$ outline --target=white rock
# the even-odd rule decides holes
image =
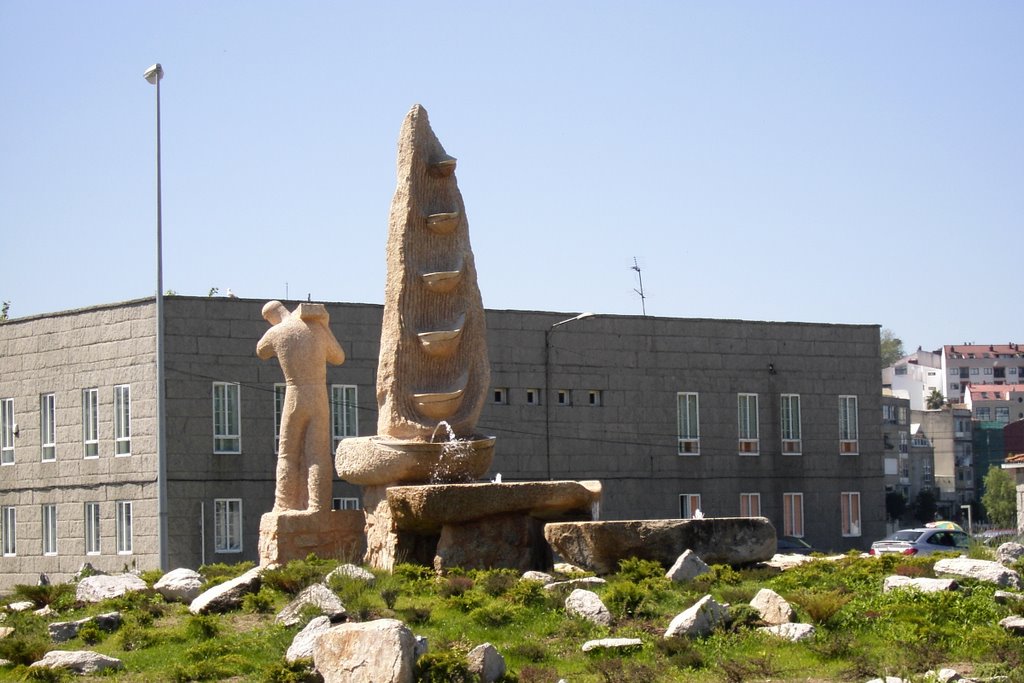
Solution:
[[[564,581],[558,581],[544,585],[544,590],[551,591],[563,586],[573,587],[586,586],[599,586],[607,584],[607,580],[597,577],[583,577]]]
[[[1024,635],[1024,617],[1018,616],[1009,616],[999,621],[999,626],[1017,635]]]
[[[204,614],[232,609],[240,605],[244,596],[249,593],[258,591],[261,581],[261,577],[266,568],[257,566],[237,577],[218,585],[212,587],[195,598],[190,605],[189,611],[194,614]]]
[[[579,617],[596,624],[606,626],[611,624],[612,618],[610,613],[597,594],[593,592],[577,588],[565,599],[565,607],[567,614]]]
[[[15,629],[14,627],[0,627],[0,640],[5,638],[14,633]]]
[[[994,601],[999,604],[1015,604],[1024,601],[1024,594],[999,590],[1001,591],[995,591],[993,595]]]
[[[996,560],[1003,564],[1009,565],[1024,557],[1024,545],[1016,542],[1007,542],[1000,545],[996,551]]]
[[[359,682],[402,683],[412,683],[414,674],[414,655],[416,644],[412,632],[397,619],[381,619],[368,622],[343,624],[334,627],[319,636],[314,644],[313,657],[316,668],[324,678],[324,683],[355,683]]]
[[[594,650],[628,650],[642,647],[643,640],[635,638],[608,638],[588,641],[581,648],[582,652],[590,652]]]
[[[569,563],[561,562],[554,564],[553,569],[555,573],[567,576],[571,576],[577,574],[584,574],[588,572],[584,569]]]
[[[323,584],[312,584],[300,592],[276,617],[275,622],[289,627],[298,624],[300,620],[300,614],[305,606],[313,606],[332,621],[337,621],[346,615],[346,609],[336,594]]]
[[[998,562],[978,560],[962,557],[956,558],[942,559],[935,563],[934,570],[936,574],[951,574],[957,576],[968,577],[995,584],[1001,587],[1019,589],[1023,587],[1020,577],[1016,571],[1008,569]]]
[[[687,549],[678,557],[673,565],[666,574],[666,578],[676,582],[688,581],[701,575],[710,572],[711,568],[699,557],[692,550]]]
[[[869,680],[867,683],[910,683],[904,679],[898,677],[888,676],[884,677],[886,678],[878,678]]]
[[[296,634],[287,650],[285,657],[286,661],[294,662],[300,659],[312,659],[314,646],[317,639],[331,628],[331,623],[328,617],[320,616],[311,620],[301,631]]]
[[[520,580],[530,581],[534,581],[546,584],[553,582],[554,578],[552,575],[545,572],[537,571],[525,571]]]
[[[202,576],[194,570],[186,568],[177,568],[163,575],[154,585],[154,589],[162,595],[166,600],[186,603],[190,603],[201,594],[204,581]]]
[[[797,623],[783,623],[777,625],[762,627],[758,630],[795,642],[813,638],[817,629],[811,624]]]
[[[965,679],[954,669],[944,668],[937,671],[929,671],[924,674],[924,680],[928,683],[949,683]]]
[[[713,630],[727,621],[728,611],[726,607],[716,602],[710,595],[706,595],[687,610],[674,617],[664,635],[665,638],[670,638],[683,636],[696,637],[710,634]]]
[[[121,660],[90,651],[74,651],[56,650],[49,652],[40,660],[30,665],[30,668],[66,669],[79,674],[95,673],[107,669],[122,670],[124,666]]]
[[[484,643],[474,648],[468,653],[467,658],[469,671],[474,674],[481,683],[493,683],[503,677],[506,672],[506,664],[502,655],[489,643]]]
[[[58,643],[67,641],[77,636],[82,626],[93,621],[98,627],[109,632],[117,629],[123,620],[120,612],[115,611],[73,621],[63,622],[56,622],[49,624],[48,630],[51,640]]]
[[[9,603],[8,608],[12,611],[17,612],[21,612],[26,611],[34,607],[34,603],[30,601],[21,601],[17,602]]]
[[[84,578],[78,583],[76,590],[76,599],[80,602],[94,603],[113,598],[119,597],[131,592],[145,591],[149,588],[145,581],[133,574],[124,573],[115,575],[97,575]]]
[[[353,564],[344,564],[331,571],[325,578],[323,583],[329,584],[331,579],[337,576],[369,582],[374,582],[376,578],[374,574],[363,568]]]
[[[885,578],[883,585],[883,592],[889,592],[896,589],[915,589],[921,592],[929,593],[940,592],[953,591],[958,589],[958,585],[954,579],[938,579],[921,577],[915,578],[899,575],[892,575]]]
[[[790,604],[776,592],[767,588],[762,588],[749,603],[758,613],[760,617],[765,623],[773,626],[795,621],[795,614]]]

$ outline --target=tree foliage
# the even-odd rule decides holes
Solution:
[[[1000,528],[1015,528],[1017,515],[1016,506],[1016,494],[1015,485],[1009,473],[996,465],[992,465],[984,478],[984,493],[981,501],[985,508],[990,522]]]
[[[935,494],[929,489],[922,489],[918,494],[915,500],[914,507],[914,515],[917,520],[923,523],[933,521],[937,510],[937,503]]]
[[[904,349],[902,340],[896,336],[894,332],[888,328],[882,328],[880,334],[880,352],[881,364],[882,368],[891,366],[906,355]]]
[[[903,494],[897,491],[886,492],[885,502],[887,515],[891,520],[899,520],[907,510],[907,502]]]
[[[941,393],[938,389],[933,388],[931,392],[926,399],[926,405],[929,410],[936,410],[941,409],[945,401]]]

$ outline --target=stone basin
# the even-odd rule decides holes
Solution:
[[[372,436],[346,439],[340,442],[336,452],[335,465],[339,477],[347,482],[363,486],[408,484],[472,482],[485,475],[493,461],[495,437],[480,437],[452,442],[425,442],[396,440]]]

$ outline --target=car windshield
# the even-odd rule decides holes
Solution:
[[[893,534],[884,540],[890,541],[913,542],[917,540],[921,536],[922,532],[913,530],[905,530],[901,531],[898,531]]]

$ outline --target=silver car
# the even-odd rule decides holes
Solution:
[[[969,537],[965,532],[951,529],[921,527],[912,529],[900,530],[882,540],[873,543],[869,553],[876,556],[888,553],[900,554],[909,556],[926,555],[938,552],[946,552],[963,553],[968,550],[969,542]]]

